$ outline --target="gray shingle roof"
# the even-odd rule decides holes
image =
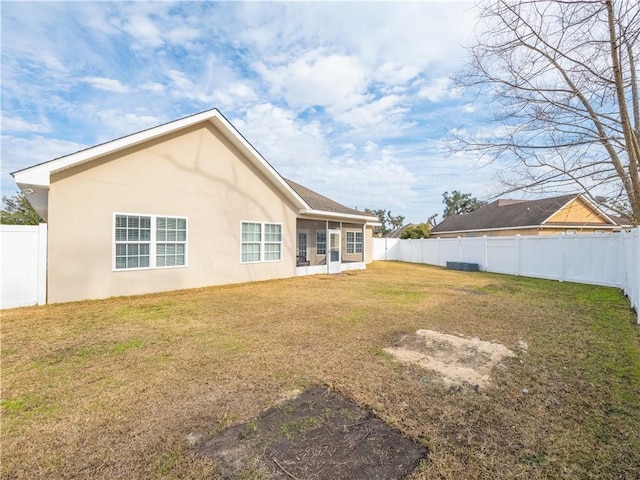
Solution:
[[[471,213],[447,217],[440,223],[432,229],[432,233],[440,233],[473,230],[487,230],[501,228],[510,228],[541,225],[551,216],[569,202],[579,196],[578,193],[530,201],[522,200],[497,200]],[[547,226],[555,223],[546,223]],[[571,225],[566,222],[562,225]],[[585,225],[584,222],[576,225]]]
[[[286,178],[284,179],[291,188],[314,210],[351,215],[357,215],[365,217],[371,217],[372,219],[377,221],[377,217],[358,210],[347,207],[305,187]]]

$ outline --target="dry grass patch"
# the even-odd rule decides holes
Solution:
[[[333,276],[318,276],[143,296],[10,310],[2,312],[2,478],[221,478],[214,462],[195,454],[198,444],[232,425],[250,422],[287,392],[321,384],[331,387],[429,449],[429,460],[418,467],[410,479],[431,478],[634,478],[640,470],[640,340],[628,302],[614,289],[479,273],[452,272],[428,266],[378,262],[365,271]],[[492,385],[486,389],[452,388],[428,376],[422,368],[398,364],[383,349],[422,329],[498,342],[516,353],[491,371]],[[246,478],[261,478],[247,464]],[[516,348],[520,342],[528,343],[528,351]]]

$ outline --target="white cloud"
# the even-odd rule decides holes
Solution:
[[[200,37],[200,31],[194,28],[187,26],[180,26],[170,30],[166,35],[166,39],[171,43],[176,44],[181,44],[190,42]]]
[[[133,15],[125,21],[122,26],[122,29],[138,41],[131,47],[135,49],[140,49],[146,47],[158,48],[164,44],[160,30],[150,18],[144,15]]]
[[[163,122],[157,116],[141,113],[124,112],[119,109],[100,109],[94,113],[103,129],[99,141],[108,141],[123,135],[127,135],[133,133],[158,125]]]
[[[401,208],[409,205],[409,200],[415,196],[412,189],[416,182],[416,176],[402,165],[391,148],[383,148],[371,141],[362,147],[349,143],[341,145],[341,153],[331,154],[326,136],[329,132],[323,131],[319,123],[298,120],[293,112],[270,104],[261,104],[249,110],[244,119],[232,119],[233,123],[282,175],[300,183],[350,207],[368,208]]]
[[[161,83],[155,82],[148,82],[146,83],[141,85],[140,87],[144,90],[150,91],[156,93],[161,93],[165,91],[165,87]]]
[[[329,156],[329,149],[324,135],[318,122],[307,122],[298,120],[294,112],[266,103],[257,105],[249,109],[243,119],[234,119],[233,123],[280,173],[285,176],[291,176],[293,180],[302,181],[299,172],[308,168],[321,170],[327,164]]]
[[[206,60],[210,67],[203,72],[195,75],[189,75],[183,71],[171,70],[166,73],[172,83],[169,89],[173,97],[199,102],[206,109],[213,107],[235,109],[257,98],[255,91],[247,81],[237,78],[234,72],[224,66],[218,66],[215,59]]]
[[[29,121],[19,117],[12,117],[6,116],[3,112],[1,119],[1,127],[3,132],[18,132],[41,133],[47,133],[51,131],[51,127],[48,121],[44,117],[37,122]]]
[[[318,105],[340,111],[359,104],[363,101],[367,83],[366,72],[355,57],[335,54],[327,54],[321,50],[315,50],[306,53],[290,63],[284,65],[273,67],[260,63],[256,65],[256,69],[268,83],[272,93],[282,95],[290,106],[301,108],[306,108]]]
[[[15,183],[9,173],[65,155],[78,151],[86,147],[85,145],[61,139],[38,136],[24,138],[8,135],[2,135],[1,139],[2,147],[2,183],[1,187],[3,192],[18,190]]]
[[[420,68],[413,65],[404,65],[389,61],[388,61],[378,67],[374,74],[374,78],[379,81],[395,86],[401,85],[406,83],[418,76],[420,73]]]
[[[194,90],[194,86],[193,82],[189,79],[185,73],[177,70],[171,70],[167,72],[168,77],[173,81],[173,87],[178,89],[184,92],[186,91],[191,92]]]
[[[364,4],[359,2],[271,3],[250,2],[239,5],[236,19],[241,21],[232,23],[227,27],[233,30],[235,35],[252,46],[262,58],[284,54],[297,55],[318,45],[339,46],[341,52],[357,57],[361,62],[375,69],[388,63],[423,70],[429,66],[431,71],[460,64],[465,54],[462,46],[473,31],[475,14],[474,3],[468,2],[373,2]],[[409,75],[410,70],[405,70],[404,75]]]
[[[81,79],[88,83],[97,89],[117,93],[127,93],[130,89],[118,80],[109,78],[97,77],[85,77]]]
[[[397,95],[388,95],[377,100],[360,105],[342,113],[337,114],[335,118],[339,121],[347,124],[353,127],[358,128],[381,124],[388,122],[390,123],[396,120],[409,110],[405,107],[400,106],[403,98]]]
[[[421,88],[418,93],[418,97],[427,99],[432,102],[438,102],[443,99],[452,94],[450,87],[451,85],[451,79],[447,77],[440,77],[430,81],[429,84]]]

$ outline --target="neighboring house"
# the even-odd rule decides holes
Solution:
[[[218,110],[214,109],[184,118],[15,172],[13,178],[38,212],[48,223],[48,253],[47,290],[49,303],[101,298],[262,280],[364,268],[372,260],[372,228],[379,224],[377,217],[344,206],[280,176]]]
[[[399,227],[389,232],[385,235],[382,237],[387,238],[401,238],[402,232],[403,234],[405,230],[416,226],[412,223]]]
[[[620,231],[623,227],[582,195],[572,194],[536,200],[517,200],[499,199],[470,213],[447,217],[431,230],[431,238],[490,236],[564,234],[611,232]]]

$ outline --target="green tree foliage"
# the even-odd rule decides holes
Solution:
[[[36,225],[43,222],[43,220],[33,208],[23,193],[18,193],[13,196],[3,196],[2,201],[3,205],[0,211],[0,224],[21,225]]]
[[[431,223],[425,222],[417,225],[406,228],[402,233],[400,239],[412,239],[429,238],[431,229]]]
[[[470,193],[462,193],[456,190],[453,190],[450,195],[446,190],[442,195],[445,206],[445,209],[442,216],[445,217],[462,214],[469,213],[487,204],[485,203],[487,202],[481,201],[474,197],[472,197]]]
[[[401,227],[404,223],[405,217],[401,215],[393,216],[390,210],[381,209],[373,210],[369,209],[365,209],[365,212],[372,214],[377,216],[382,226],[374,228],[374,233],[379,236],[383,236],[392,231],[396,229]]]

